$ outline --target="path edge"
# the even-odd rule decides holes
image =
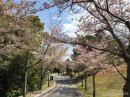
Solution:
[[[33,97],[40,97],[41,96],[54,89],[57,84],[58,83],[54,82],[53,86],[44,91],[43,92],[36,95]]]

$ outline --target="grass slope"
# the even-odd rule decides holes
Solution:
[[[124,80],[119,74],[116,70],[114,72],[108,71],[107,71],[104,73],[102,72],[96,75],[96,97],[122,97],[123,93],[122,89],[125,81]],[[77,84],[78,88],[78,89],[80,92],[82,97],[92,97],[92,93],[93,95],[92,90],[93,92],[92,86],[93,88],[92,83],[92,77],[89,77],[88,80],[87,84],[88,84],[87,92],[86,90],[85,92],[84,86],[81,85],[81,82],[80,82]],[[125,76],[125,70],[121,70],[121,71]]]

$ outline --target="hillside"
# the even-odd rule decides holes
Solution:
[[[99,72],[96,76],[96,97],[122,97],[123,94],[122,89],[125,81],[124,80],[115,69],[115,68],[112,67],[104,71]],[[84,86],[81,85],[81,82],[77,84],[77,85],[82,97],[92,97],[92,77],[89,77],[88,80],[87,84],[88,83],[87,87],[88,87],[87,91],[85,91]],[[118,68],[125,76],[125,66],[119,66]]]

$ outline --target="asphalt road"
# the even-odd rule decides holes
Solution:
[[[80,97],[79,92],[78,92],[75,84],[74,83],[73,79],[70,78],[66,76],[54,76],[54,80],[55,80],[57,84],[55,88],[43,95],[40,97]]]

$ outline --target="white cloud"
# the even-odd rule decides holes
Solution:
[[[67,15],[66,19],[68,22],[64,24],[63,25],[63,33],[64,33],[71,37],[76,37],[75,33],[78,29],[78,25],[81,23],[77,20],[79,20],[81,16],[85,15],[88,13],[85,11],[81,11],[80,13],[76,13],[70,12],[68,16]]]
[[[76,27],[75,25],[71,23],[66,23],[68,24],[63,24],[63,32],[69,32],[67,31],[71,32],[75,32],[77,28]]]
[[[67,24],[63,24],[63,33],[64,33],[69,36],[72,37],[76,37],[75,33],[77,29],[77,26],[73,25],[75,24],[69,23],[65,23]]]
[[[62,17],[56,17],[56,16],[52,18],[55,20],[59,20],[60,22],[61,18]]]

